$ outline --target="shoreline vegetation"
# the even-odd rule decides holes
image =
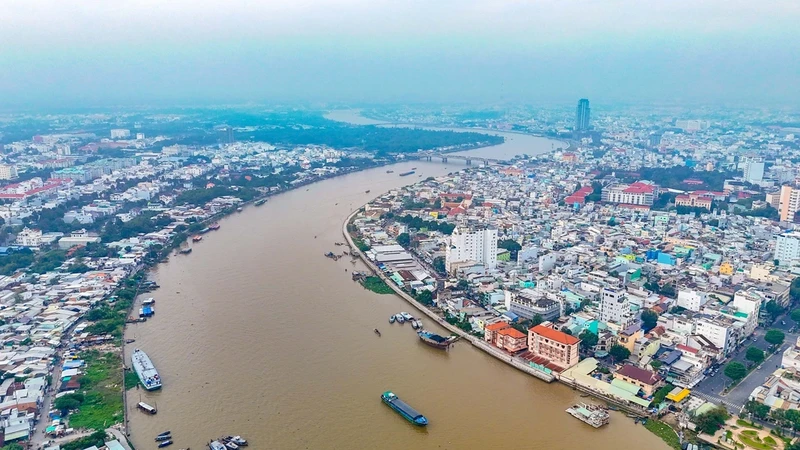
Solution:
[[[368,276],[363,280],[362,284],[364,288],[378,294],[393,294],[394,292],[389,285],[385,282],[379,277],[375,276]]]

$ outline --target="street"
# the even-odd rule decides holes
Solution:
[[[743,345],[723,363],[718,373],[712,377],[707,377],[695,387],[694,393],[707,400],[727,406],[729,410],[737,412],[744,406],[753,390],[764,382],[769,375],[780,366],[783,350],[795,344],[798,334],[790,334],[789,330],[795,325],[787,314],[778,318],[770,328],[778,329],[784,332],[786,337],[778,352],[768,357],[763,363],[750,373],[729,393],[723,394],[725,387],[731,384],[731,380],[724,375],[724,366],[731,361],[738,361],[746,365],[750,362],[744,357],[748,347],[754,346],[766,352],[770,344],[763,339],[766,329],[760,328],[755,331],[753,336],[757,337],[757,341],[750,340]],[[781,322],[785,320],[785,325]]]

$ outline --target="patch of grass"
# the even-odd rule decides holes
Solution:
[[[644,424],[645,428],[655,434],[668,444],[672,449],[680,450],[680,440],[677,434],[670,426],[663,422],[654,419],[650,419]]]
[[[135,372],[131,371],[126,371],[124,378],[125,386],[125,390],[134,389],[139,383],[139,379]]]
[[[363,284],[365,288],[373,292],[380,294],[391,294],[394,292],[380,277],[376,276],[369,276],[364,279]]]
[[[744,430],[740,433],[742,434],[750,436],[757,436],[758,434],[758,432],[754,430]]]
[[[756,429],[763,429],[763,426],[754,424],[746,421],[742,419],[737,419],[736,422],[737,425],[744,427]]]
[[[123,392],[120,385],[122,375],[122,363],[120,355],[111,352],[103,353],[93,350],[81,355],[86,363],[86,371],[81,380],[81,388],[86,398],[79,411],[69,416],[70,427],[102,430],[114,424],[121,422],[123,418]]]
[[[770,436],[765,436],[762,441],[766,444],[773,446],[777,446],[777,442]]]
[[[740,434],[738,439],[747,446],[752,448],[756,450],[773,450],[774,446],[763,443],[759,441],[757,436],[754,439],[747,435]]]

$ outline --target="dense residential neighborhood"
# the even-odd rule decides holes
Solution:
[[[795,417],[783,418],[782,413],[798,408],[798,312],[789,318],[800,297],[800,238],[794,230],[796,209],[790,195],[795,184],[797,141],[793,133],[749,132],[741,136],[721,133],[704,122],[676,125],[683,130],[654,134],[611,126],[599,141],[587,136],[568,149],[534,157],[523,156],[509,164],[469,168],[386,193],[368,204],[349,226],[368,258],[400,289],[418,299],[446,320],[535,370],[635,412],[656,416],[680,429],[698,432],[708,443],[726,442],[726,434],[703,426],[706,414],[721,405],[730,413],[767,422],[785,431],[800,426]],[[742,150],[753,145],[744,141],[759,141],[759,150]]]

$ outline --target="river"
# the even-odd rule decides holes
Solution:
[[[158,393],[134,389],[127,392],[132,440],[138,450],[156,449],[153,437],[162,430],[172,430],[176,448],[202,448],[211,439],[224,434],[241,434],[250,440],[253,449],[470,449],[493,448],[570,449],[587,447],[614,450],[625,444],[657,449],[667,448],[659,439],[617,412],[612,415],[612,424],[598,431],[568,416],[563,410],[579,399],[577,393],[557,383],[548,384],[515,370],[461,341],[446,353],[423,345],[408,325],[388,325],[388,315],[414,309],[397,296],[370,293],[349,279],[354,266],[345,257],[336,262],[322,256],[326,251],[342,251],[333,242],[342,241],[341,226],[349,213],[380,193],[421,179],[416,176],[400,177],[396,174],[414,166],[422,177],[441,175],[465,167],[463,162],[415,162],[396,163],[393,174],[377,168],[324,181],[273,197],[263,207],[252,206],[221,221],[221,230],[207,234],[190,255],[174,257],[153,269],[151,277],[162,286],[155,292],[157,316],[142,324],[129,325],[125,337],[137,341],[126,348],[128,356],[135,346],[149,353],[162,375],[164,386]],[[428,429],[415,428],[379,401],[379,395],[391,389],[431,420]],[[158,415],[148,417],[134,409],[139,400],[158,406]],[[533,153],[551,150],[548,140],[526,150]],[[372,333],[377,326],[383,337]],[[436,329],[429,319],[424,325]]]

